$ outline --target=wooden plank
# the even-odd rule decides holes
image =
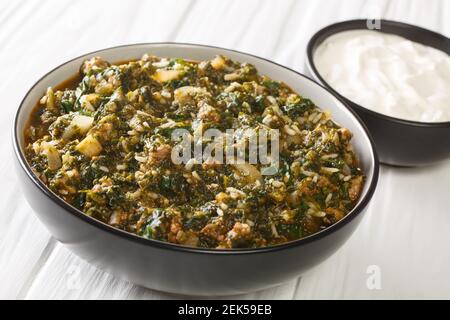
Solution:
[[[0,94],[3,98],[2,103],[2,110],[4,116],[0,117],[0,147],[3,151],[0,155],[0,175],[4,182],[0,188],[0,201],[3,205],[2,212],[0,216],[0,298],[9,299],[20,297],[26,291],[31,279],[38,270],[40,265],[45,262],[46,257],[52,249],[49,234],[33,214],[21,193],[14,170],[11,142],[11,126],[13,115],[27,87],[31,86],[34,76],[34,68],[27,69],[31,62],[30,57],[22,53],[30,51],[25,49],[26,39],[20,38],[20,34],[23,21],[32,20],[32,13],[39,13],[39,5],[35,2],[27,5],[2,1],[0,5],[0,20],[2,24],[0,31],[0,42],[2,46],[0,53],[0,68],[2,72],[2,80],[0,84]]]
[[[25,204],[25,200],[20,194],[17,185],[14,185],[1,191],[0,201],[5,204],[0,217],[0,276],[1,280],[0,291],[0,298],[7,299],[18,297],[22,291],[27,287],[29,279],[36,271],[35,266],[42,263],[51,247],[47,247],[50,237],[48,233],[32,213],[30,208]]]

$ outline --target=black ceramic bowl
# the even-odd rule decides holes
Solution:
[[[361,121],[347,106],[327,90],[308,78],[285,67],[255,56],[221,48],[186,44],[164,43],[130,45],[106,49],[81,56],[59,66],[41,78],[27,93],[18,110],[15,119],[13,136],[17,170],[24,193],[32,208],[54,237],[63,243],[82,258],[103,269],[139,285],[167,292],[194,295],[224,295],[244,293],[277,285],[295,277],[321,262],[334,253],[346,240],[357,226],[376,188],[379,165],[372,141]],[[353,145],[360,159],[362,168],[366,176],[366,181],[360,200],[354,209],[338,223],[312,236],[282,245],[266,248],[226,250],[191,248],[143,238],[114,228],[87,216],[58,197],[37,178],[28,165],[23,153],[24,143],[23,130],[34,104],[44,93],[46,88],[60,83],[76,73],[83,60],[95,56],[101,56],[110,61],[121,61],[141,57],[145,52],[161,56],[172,56],[198,60],[209,59],[219,53],[236,60],[253,63],[262,73],[290,84],[293,89],[316,102],[319,106],[331,111],[334,119],[354,132]]]
[[[392,117],[370,110],[353,102],[337,93],[320,75],[313,60],[315,50],[325,39],[334,34],[344,31],[359,29],[367,29],[367,20],[351,20],[330,25],[318,31],[310,40],[307,46],[307,53],[306,72],[316,80],[342,99],[355,110],[365,123],[373,137],[382,163],[400,166],[420,166],[435,163],[450,157],[450,122],[427,123],[405,120]],[[386,20],[380,20],[381,29],[375,31],[398,35],[408,39],[440,50],[450,54],[450,40],[441,34],[409,24]]]

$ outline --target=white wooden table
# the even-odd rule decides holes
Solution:
[[[111,1],[14,1],[0,0],[0,107],[3,113],[0,119],[0,174],[1,179],[0,190],[0,298],[116,299],[158,299],[179,297],[142,288],[114,277],[82,261],[54,239],[37,219],[21,194],[13,168],[10,133],[13,115],[20,101],[30,86],[42,75],[55,66],[71,58],[89,51],[125,43],[167,41],[190,42],[228,47],[266,57],[303,72],[306,43],[315,31],[328,24],[345,19],[375,16],[412,23],[450,35],[450,0],[359,1],[325,0],[298,1],[294,0],[252,1],[199,0],[195,1],[121,1],[119,5]],[[335,298],[450,298],[450,249],[450,161],[432,167],[415,169],[382,167],[378,189],[367,214],[351,239],[331,258],[300,278],[273,289],[241,296],[235,298],[300,299]],[[379,276],[379,289],[366,285],[373,269]]]

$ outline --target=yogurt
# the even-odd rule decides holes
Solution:
[[[313,58],[319,73],[330,86],[342,95],[361,106],[392,117],[423,122],[445,122],[450,121],[450,57],[442,51],[413,42],[399,36],[368,30],[353,30],[343,32],[330,36],[316,50]]]

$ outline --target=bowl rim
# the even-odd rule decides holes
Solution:
[[[328,25],[320,29],[312,36],[308,42],[306,50],[306,65],[313,77],[317,81],[358,111],[365,112],[375,117],[405,125],[419,127],[446,128],[450,128],[450,121],[430,122],[424,122],[399,118],[391,116],[378,112],[374,111],[359,104],[342,95],[338,92],[321,76],[316,67],[313,56],[316,49],[325,39],[331,36],[342,32],[354,30],[369,30],[367,27],[367,21],[371,19],[353,19],[338,22]],[[386,25],[390,28],[396,29],[411,29],[412,32],[417,32],[437,39],[448,40],[445,36],[439,33],[419,26],[397,21],[384,19],[380,19],[381,26]],[[380,32],[405,37],[394,32],[383,30],[382,26],[381,29],[375,29],[370,31]],[[417,40],[410,40],[412,41],[445,52],[445,48],[441,48],[425,44]]]
[[[335,95],[328,89],[307,76],[290,68],[265,58],[252,54],[232,49],[209,45],[179,42],[144,42],[114,46],[97,50],[77,56],[55,67],[41,77],[33,85],[27,92],[19,105],[14,117],[14,123],[12,129],[13,149],[20,166],[31,181],[38,189],[54,203],[69,213],[76,217],[93,226],[129,241],[133,241],[145,245],[161,249],[166,249],[188,253],[230,255],[249,254],[253,254],[278,251],[304,245],[323,238],[338,230],[355,218],[366,208],[373,196],[379,179],[379,160],[373,139],[364,123],[354,111],[340,98]],[[369,143],[370,158],[373,164],[372,175],[367,191],[352,210],[340,221],[323,230],[303,238],[277,245],[267,247],[222,249],[191,247],[153,239],[148,239],[140,236],[114,227],[108,224],[86,215],[80,210],[66,202],[47,187],[34,173],[30,167],[22,149],[20,146],[20,138],[24,132],[18,133],[19,117],[28,96],[40,82],[56,70],[81,58],[91,56],[104,51],[136,46],[144,46],[146,45],[168,45],[215,49],[227,51],[249,56],[275,65],[306,79],[312,82],[339,101],[351,114],[358,125],[360,125]]]

